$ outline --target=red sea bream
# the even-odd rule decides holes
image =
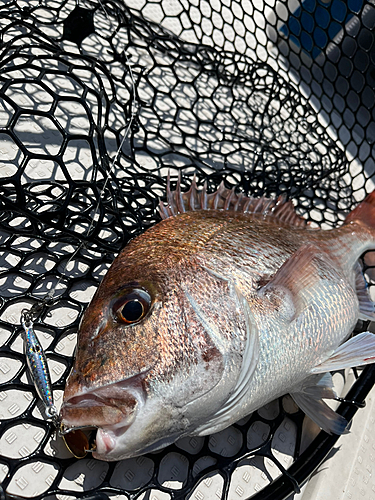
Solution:
[[[167,205],[161,204],[160,211],[164,220],[131,241],[114,261],[85,313],[79,332],[76,360],[65,390],[61,416],[65,430],[86,427],[97,428],[95,458],[109,461],[127,458],[158,449],[186,435],[206,435],[223,429],[281,395],[289,393],[302,410],[327,432],[339,434],[345,431],[347,422],[322,400],[335,397],[330,371],[373,362],[375,358],[375,335],[366,332],[350,338],[358,319],[375,319],[374,306],[369,297],[358,259],[365,250],[375,249],[375,193],[370,194],[347,218],[342,226],[332,230],[310,229],[305,220],[296,214],[291,201],[247,198],[221,186],[216,193],[208,195],[205,188],[198,190],[194,181],[188,193],[181,193],[179,182],[175,191],[167,190]]]

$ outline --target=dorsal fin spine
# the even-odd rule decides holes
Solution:
[[[176,215],[174,211],[174,202],[172,193],[170,187],[170,171],[168,171],[167,181],[166,192],[167,198],[167,202],[168,206],[172,213],[172,215]]]
[[[242,192],[238,194],[237,200],[234,206],[234,211],[238,211],[240,205],[242,201],[243,197],[244,196]]]
[[[268,203],[265,206],[263,212],[266,215],[268,215],[269,211],[269,208],[274,204],[274,200],[272,200],[270,199]]]
[[[218,208],[219,200],[220,200],[220,196],[223,190],[224,185],[224,181],[221,181],[221,182],[216,192],[213,197],[213,208],[216,209]]]
[[[243,208],[243,212],[246,213],[247,213],[251,204],[252,200],[250,197],[246,202]]]
[[[183,213],[187,210],[185,210],[185,206],[181,191],[181,176],[180,171],[178,175],[176,190],[175,193],[176,203],[179,213]]]
[[[207,201],[207,182],[205,182],[202,189],[200,203],[201,209],[207,210],[208,206]]]
[[[160,214],[163,220],[169,217],[169,213],[168,209],[160,199],[159,197],[159,204],[158,206]]]
[[[261,212],[261,208],[263,203],[263,198],[258,198],[260,199],[256,202],[253,212],[256,213]]]
[[[211,194],[207,194],[207,182],[205,182],[202,189],[198,189],[195,174],[188,191],[182,193],[181,186],[181,178],[180,173],[177,180],[176,189],[172,191],[170,185],[170,173],[168,171],[166,191],[167,204],[159,202],[159,211],[162,218],[165,219],[187,211],[219,209],[247,213],[253,213],[260,214],[264,216],[272,216],[285,224],[298,227],[306,227],[307,221],[297,214],[291,200],[287,201],[285,195],[280,195],[275,199],[263,197],[257,198],[245,196],[243,193],[236,194],[235,188],[229,189],[225,188],[223,180],[218,187],[217,191]]]
[[[232,188],[232,189],[229,194],[226,198],[223,209],[226,210],[228,210],[230,206],[230,204],[234,194],[234,189],[236,188]]]

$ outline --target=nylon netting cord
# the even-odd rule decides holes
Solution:
[[[267,406],[217,436],[187,439],[155,454],[114,464],[72,457],[45,418],[26,368],[19,320],[21,311],[55,292],[34,326],[49,360],[55,401],[58,406],[72,362],[78,324],[86,306],[117,252],[132,238],[160,220],[156,210],[159,197],[163,198],[168,170],[175,181],[180,171],[184,188],[188,187],[195,172],[199,183],[206,181],[211,192],[222,182],[249,194],[273,196],[284,193],[294,201],[300,213],[316,226],[332,228],[374,187],[373,112],[369,104],[374,87],[373,72],[365,70],[374,63],[373,6],[350,1],[341,15],[327,4],[331,39],[324,40],[324,32],[308,33],[305,13],[289,11],[287,3],[233,2],[128,2],[25,1],[9,1],[0,6],[0,258],[0,480],[6,496],[53,499],[88,498],[136,498],[177,499],[192,496],[201,500],[207,490],[222,498],[280,499],[297,490],[330,451],[337,438],[320,433],[308,446],[305,416],[286,397]],[[368,366],[352,384],[347,399],[362,402],[373,385],[374,369]],[[372,278],[374,261],[371,252],[363,257],[367,277]],[[307,15],[318,24],[321,5],[311,5]],[[349,419],[355,414],[355,406],[343,403],[339,410]],[[356,74],[354,98],[348,82]],[[353,26],[342,33],[335,26]],[[360,332],[368,326],[362,323],[356,327]],[[115,158],[125,133],[127,137]]]

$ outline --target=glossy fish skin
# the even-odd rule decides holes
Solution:
[[[185,435],[203,435],[221,430],[280,395],[290,392],[302,409],[328,432],[344,432],[346,422],[320,400],[334,397],[328,371],[367,362],[375,352],[375,343],[370,333],[340,346],[349,336],[359,317],[373,318],[374,313],[358,269],[357,260],[363,252],[375,247],[374,216],[374,196],[350,214],[345,225],[333,231],[310,230],[284,201],[248,199],[223,190],[215,197],[193,187],[189,193],[168,192],[167,218],[132,241],[114,261],[87,310],[80,328],[76,360],[65,391],[61,417],[67,427],[98,426],[95,457],[104,460],[116,460],[139,455],[166,445]],[[138,323],[125,325],[116,317],[117,304],[133,294],[135,289],[150,296],[150,309]]]

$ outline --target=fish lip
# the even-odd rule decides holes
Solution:
[[[128,425],[124,425],[115,429],[107,428],[103,427],[97,429],[95,440],[95,449],[93,452],[93,457],[97,459],[108,459],[108,455],[116,448],[116,437],[119,435],[123,435],[131,427],[131,423]]]
[[[113,429],[120,427],[131,425],[136,415],[139,403],[136,397],[132,394],[128,395],[128,401],[115,400],[98,397],[96,394],[86,394],[69,399],[63,404],[60,411],[60,421],[63,435],[75,429],[96,428],[103,428],[107,427]]]
[[[104,398],[97,394],[93,391],[69,398],[68,400],[64,402],[64,407],[67,408],[71,407],[78,408],[85,408],[89,407],[90,408],[96,406],[116,406],[113,404],[111,404],[109,400]]]
[[[93,458],[100,460],[111,461],[123,460],[125,458],[130,458],[130,456],[119,455],[116,452],[117,445],[118,443],[117,439],[119,436],[123,437],[126,433],[131,432],[131,429],[133,422],[116,427],[105,426],[98,428],[96,433],[95,440],[95,449],[92,450],[92,454]],[[112,453],[115,452],[115,455]]]
[[[76,429],[97,428],[107,428],[115,431],[118,428],[130,426],[133,422],[140,407],[144,405],[146,398],[146,393],[143,386],[141,377],[137,376],[125,380],[104,386],[90,389],[83,387],[77,387],[77,391],[64,400],[60,410],[60,419],[62,435]]]
[[[141,392],[145,393],[144,380],[150,372],[149,368],[137,374],[116,382],[109,383],[101,386],[88,386],[80,380],[77,380],[78,377],[72,377],[74,370],[73,371],[68,378],[64,392],[63,403],[64,406],[76,398],[82,398],[90,394],[95,396],[99,402],[100,399],[103,402],[111,397],[108,393],[114,397],[118,396],[123,391],[128,391],[132,392],[135,390],[140,394]],[[70,380],[74,378],[74,383]],[[104,396],[101,395],[103,392]]]
[[[111,398],[111,396],[105,397],[98,395],[95,390],[74,396],[63,402],[60,412],[62,424],[69,428],[69,424],[66,426],[64,423],[64,419],[63,414],[71,410],[78,411],[87,409],[87,410],[104,407],[111,407],[125,416],[125,418],[130,418],[127,414],[116,401],[122,401],[118,399]],[[132,413],[135,413],[138,405],[137,398],[132,393],[128,393],[129,395],[136,403],[133,408]],[[96,425],[81,425],[83,426],[72,425],[71,427],[73,428],[100,427]]]
[[[99,459],[104,456],[108,455],[115,447],[115,441],[109,432],[103,429],[98,429],[96,434],[95,443],[96,447],[93,453],[93,457]]]

